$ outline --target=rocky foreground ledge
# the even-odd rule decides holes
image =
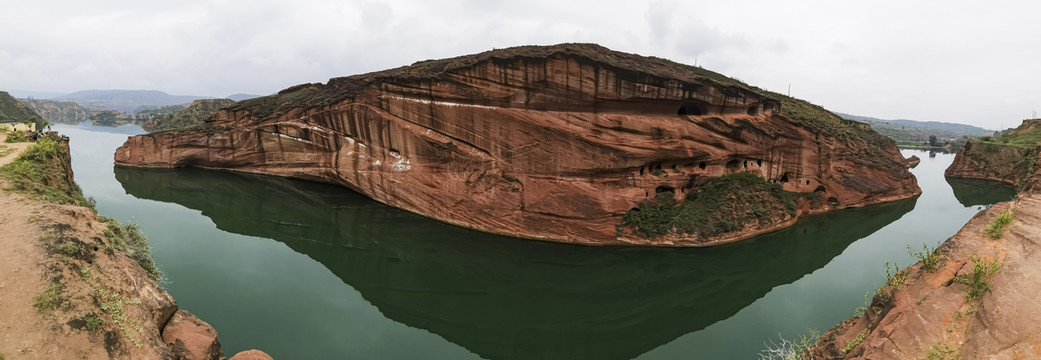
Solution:
[[[1020,127],[1000,136],[972,141],[960,150],[951,166],[945,171],[948,176],[995,180],[1017,185],[1021,192],[1011,201],[997,204],[973,217],[961,230],[931,253],[924,251],[919,254],[920,262],[894,274],[884,286],[876,291],[870,305],[860,316],[848,319],[823,335],[803,358],[816,359],[1041,359],[1041,303],[1037,300],[1041,291],[1041,179],[1037,172],[1040,168],[1041,119],[1025,120]]]
[[[817,106],[753,87],[717,73],[660,59],[619,52],[586,43],[508,48],[449,59],[418,62],[410,66],[292,87],[270,96],[242,101],[223,109],[196,126],[132,137],[115,153],[115,164],[140,167],[207,167],[277,175],[343,185],[383,203],[452,224],[508,236],[592,245],[639,245],[706,246],[742,238],[792,223],[797,215],[909,198],[921,192],[893,142],[860,123],[844,120]],[[660,234],[624,220],[626,215],[644,210],[640,204],[685,201],[711,180],[741,171],[751,173],[785,191],[807,195],[783,210],[744,208],[708,211],[719,215],[687,228],[677,225]]]
[[[0,169],[0,237],[0,305],[0,359],[224,359],[216,331],[211,326],[177,305],[174,299],[155,282],[159,277],[143,240],[134,225],[124,225],[97,215],[87,204],[73,178],[67,144],[47,138],[33,143],[0,144],[0,166],[15,162]],[[234,356],[234,360],[259,360],[272,358],[253,349]]]

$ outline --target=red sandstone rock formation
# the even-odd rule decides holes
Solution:
[[[1041,163],[1039,156],[1039,145],[1036,140],[1041,132],[1041,119],[1029,119],[1023,121],[1019,127],[999,137],[992,142],[970,141],[958,152],[953,162],[945,171],[946,176],[981,179],[1005,182],[1017,186],[1023,185],[1033,176]]]
[[[846,320],[825,334],[812,350],[809,359],[1041,359],[1041,304],[1037,300],[1037,289],[1041,288],[1041,252],[1037,251],[1037,239],[1041,232],[1041,193],[1029,189],[1010,202],[1001,203],[978,214],[936,251],[942,262],[936,271],[925,271],[920,262],[903,270],[895,278],[904,278],[882,289],[886,296],[876,296],[871,307],[863,315]],[[956,278],[971,278],[974,268],[970,260],[974,255],[986,262],[997,261],[1000,269],[991,277],[983,278],[990,286],[978,299],[966,298],[970,286]],[[985,233],[990,221],[1006,211],[1012,212],[1015,219],[999,239],[993,239]]]
[[[517,47],[444,60],[419,62],[411,66],[330,80],[328,84],[306,84],[286,89],[276,95],[243,101],[219,111],[207,121],[208,130],[162,132],[132,137],[114,154],[117,165],[152,167],[200,166],[269,174],[341,184],[381,202],[442,221],[487,232],[527,238],[594,245],[615,244],[701,246],[746,237],[782,226],[748,227],[727,236],[710,239],[680,236],[651,240],[617,229],[624,214],[640,202],[670,190],[679,198],[714,177],[747,170],[782,185],[788,191],[823,193],[823,204],[812,211],[860,206],[911,197],[921,192],[892,141],[879,136],[863,124],[842,120],[816,106],[757,89],[707,70],[611,50],[595,45],[567,44],[546,47]],[[781,103],[798,107],[790,113]]]

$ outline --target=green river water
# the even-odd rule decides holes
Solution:
[[[103,215],[140,224],[149,237],[155,260],[168,279],[165,285],[180,305],[216,327],[227,355],[255,347],[282,359],[754,359],[766,343],[832,327],[864,303],[864,295],[882,282],[885,260],[905,267],[912,262],[905,247],[933,246],[952,235],[981,208],[1012,198],[1013,188],[993,182],[947,179],[942,175],[954,155],[904,150],[923,159],[914,172],[924,193],[915,199],[806,217],[790,228],[731,245],[706,249],[594,248],[513,239],[465,230],[384,206],[341,187],[272,177],[199,169],[156,170],[112,167],[112,154],[128,135],[144,132],[138,127],[103,128],[86,124],[54,126],[70,137],[75,178]]]

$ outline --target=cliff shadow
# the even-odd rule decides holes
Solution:
[[[342,187],[274,177],[197,169],[162,170],[115,167],[115,176],[126,192],[136,197],[179,204],[202,212],[224,231],[276,240],[322,264],[392,320],[432,332],[479,355],[491,359],[569,359],[573,358],[628,359],[732,316],[779,285],[790,283],[825,265],[856,240],[866,237],[914,209],[917,198],[876,206],[806,217],[793,227],[728,246],[696,249],[589,247],[515,239],[466,230],[382,205]]]

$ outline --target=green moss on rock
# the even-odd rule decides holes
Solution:
[[[623,216],[622,226],[631,228],[636,234],[649,238],[654,238],[667,235],[691,236],[696,235],[702,239],[741,230],[751,225],[758,226],[766,226],[789,218],[796,215],[796,198],[801,195],[784,191],[779,184],[773,184],[752,173],[742,172],[722,176],[711,180],[696,190],[689,193],[682,203],[677,204],[673,192],[663,192],[658,194],[655,199],[642,202]]]

